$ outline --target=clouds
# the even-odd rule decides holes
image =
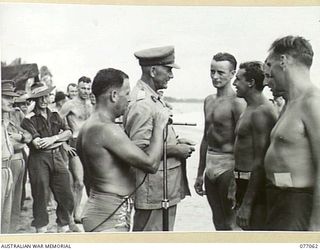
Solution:
[[[209,66],[212,55],[220,51],[226,51],[234,54],[239,62],[250,60],[264,60],[268,49],[273,40],[281,36],[291,34],[304,36],[311,41],[315,52],[314,64],[312,68],[312,79],[319,83],[319,77],[315,73],[315,69],[319,69],[320,41],[320,7],[310,7],[273,8],[265,7],[213,7],[124,6],[30,4],[1,4],[1,38],[2,60],[9,62],[17,57],[22,57],[24,61],[38,63],[38,66],[47,65],[54,75],[54,81],[58,89],[65,90],[65,86],[70,82],[76,82],[80,76],[85,75],[93,78],[98,70],[109,67],[119,68],[129,74],[132,86],[141,74],[137,61],[133,55],[134,51],[146,48],[167,45],[174,45],[176,50],[176,61],[183,68],[174,72],[175,78],[169,82],[169,87],[166,94],[178,97],[197,97],[202,98],[215,91],[212,87],[209,72]]]

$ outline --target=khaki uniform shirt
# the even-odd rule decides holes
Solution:
[[[127,110],[124,116],[124,125],[126,132],[130,138],[136,145],[142,149],[148,148],[151,139],[153,128],[153,118],[156,112],[167,109],[165,103],[161,100],[159,95],[154,91],[145,83],[139,79],[131,94],[131,101]],[[138,188],[135,194],[135,207],[138,209],[160,209],[163,198],[163,161],[161,161],[157,173],[148,175],[142,186]],[[173,157],[167,158],[168,178],[168,192],[169,206],[176,205],[179,201],[185,197],[186,193],[185,183],[187,183],[186,178],[185,171],[182,171],[180,159]],[[177,137],[171,124],[168,128],[167,145],[177,145]],[[136,186],[140,185],[146,173],[136,168]]]

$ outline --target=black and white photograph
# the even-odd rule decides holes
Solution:
[[[185,232],[237,232],[241,234],[251,232],[319,232],[320,225],[320,6],[195,6],[26,3],[4,3],[0,4],[2,140],[1,201],[1,235],[24,234],[70,234],[84,235],[88,233]]]

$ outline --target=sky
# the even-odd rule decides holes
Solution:
[[[1,61],[9,62],[20,56],[25,63],[37,63],[39,68],[44,65],[48,67],[53,75],[53,80],[58,90],[65,90],[68,83],[75,82],[84,75],[93,79],[96,73],[101,69],[110,67],[120,69],[129,75],[132,88],[141,75],[141,70],[133,53],[139,50],[159,46],[174,45],[176,62],[182,69],[173,70],[174,77],[169,83],[165,95],[180,98],[204,98],[215,91],[211,83],[210,74],[210,63],[213,55],[219,52],[228,52],[234,55],[239,63],[251,60],[257,60],[264,61],[271,43],[277,38],[288,35],[300,35],[311,41],[315,55],[311,73],[311,78],[315,84],[320,84],[320,6],[314,7],[227,7],[205,6],[129,6],[55,4],[10,4],[0,3],[0,12]]]

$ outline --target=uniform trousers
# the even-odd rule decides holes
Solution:
[[[24,161],[22,152],[18,153],[15,153],[12,158],[11,160],[11,164],[10,168],[12,172],[13,177],[12,198],[12,206],[10,231],[11,233],[15,233],[20,222],[21,204],[22,191],[23,181],[25,170],[25,163]]]
[[[29,175],[33,200],[33,215],[34,219],[31,225],[37,228],[45,226],[49,223],[49,219],[47,209],[47,202],[49,199],[49,187],[54,195],[54,198],[57,203],[56,216],[57,214],[57,221],[58,226],[64,226],[70,224],[70,219],[74,206],[73,196],[71,191],[70,180],[70,174],[60,151],[62,149],[59,148],[41,152],[42,151],[30,152],[28,164]]]
[[[1,181],[1,233],[4,234],[9,233],[10,227],[11,216],[12,204],[12,172],[10,168],[10,165],[11,161],[9,160],[2,160]]]

